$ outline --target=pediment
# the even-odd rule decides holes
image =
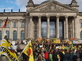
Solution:
[[[54,2],[48,2],[40,5],[36,7],[31,10],[33,12],[62,12],[66,11],[70,12],[73,11],[74,13],[74,9],[68,6],[66,6],[63,4],[53,1]]]

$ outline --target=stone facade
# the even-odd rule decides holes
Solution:
[[[0,21],[2,24],[3,25],[5,21],[4,21],[8,16],[9,22],[9,27],[8,27],[4,29],[0,28],[0,31],[2,31],[2,35],[3,34],[5,30],[9,30],[10,31],[10,35],[9,39],[12,40],[13,40],[13,31],[16,30],[17,32],[17,40],[20,40],[21,39],[20,34],[22,33],[20,33],[23,29],[25,32],[25,38],[28,38],[26,37],[34,39],[42,38],[42,34],[41,36],[42,30],[42,26],[41,28],[42,24],[41,26],[43,20],[45,19],[47,22],[47,34],[46,38],[50,38],[50,21],[51,21],[50,19],[54,18],[54,19],[56,23],[56,30],[55,28],[56,34],[56,38],[60,39],[60,35],[59,32],[60,34],[59,25],[60,20],[62,20],[64,25],[63,28],[64,28],[63,30],[63,34],[64,38],[62,39],[67,39],[74,38],[77,39],[75,40],[80,39],[80,33],[82,30],[80,27],[80,23],[82,22],[81,19],[82,21],[82,13],[78,11],[78,7],[79,7],[77,4],[76,0],[72,0],[71,4],[63,4],[56,1],[51,0],[43,2],[40,4],[34,4],[32,0],[29,0],[28,3],[29,4],[25,7],[27,7],[26,12],[19,12],[21,11],[17,12],[5,12],[5,11],[0,13]],[[17,22],[17,27],[13,27],[13,23],[16,22]],[[21,27],[21,23],[24,22],[25,26],[26,27]]]

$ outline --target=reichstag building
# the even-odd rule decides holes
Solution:
[[[63,4],[57,1],[53,0],[47,0],[43,2],[40,4],[34,4],[33,0],[29,0],[27,3],[26,8],[26,12],[20,12],[20,10],[17,12],[13,12],[13,10],[10,11],[12,12],[5,12],[5,9],[4,12],[0,12],[0,41],[2,38],[2,36],[5,30],[8,35],[8,38],[11,40],[25,40],[25,38],[33,38],[31,39],[46,38],[50,39],[53,38],[64,39],[68,39],[73,38],[77,40],[82,39],[82,12],[79,12],[78,7],[79,9],[79,6],[76,0],[72,0],[70,4]],[[7,28],[2,28],[3,24],[4,24],[5,20],[8,16],[8,23],[6,27]]]

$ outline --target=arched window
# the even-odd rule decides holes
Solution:
[[[25,38],[25,31],[23,31],[25,30],[21,31],[21,40],[24,40]]]
[[[17,31],[14,30],[13,33],[13,40],[17,40]]]
[[[9,31],[8,30],[6,31],[7,37],[9,40]]]
[[[0,31],[0,40],[2,40],[2,31]]]
[[[80,38],[82,41],[82,30],[80,33]]]

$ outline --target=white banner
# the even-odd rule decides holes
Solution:
[[[81,44],[82,42],[82,40],[78,40],[80,41],[73,41],[73,44]]]

